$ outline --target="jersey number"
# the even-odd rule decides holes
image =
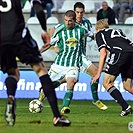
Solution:
[[[8,12],[11,8],[12,5],[11,0],[1,0],[6,3],[6,6],[2,7],[4,6],[0,5],[0,11],[3,12]]]
[[[125,39],[127,39],[127,37],[121,32],[117,30],[112,30],[111,37],[112,38],[117,37],[121,37]]]

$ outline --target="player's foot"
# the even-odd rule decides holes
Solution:
[[[68,120],[62,116],[57,118],[55,117],[54,116],[53,122],[54,126],[70,126],[71,123],[72,122]]]
[[[15,124],[16,112],[16,104],[14,99],[10,98],[8,98],[7,101],[5,115],[5,119],[8,125],[13,126]]]
[[[42,88],[40,88],[39,95],[39,96],[38,100],[42,102],[46,97],[44,93]]]
[[[127,116],[128,114],[132,114],[133,111],[131,106],[129,105],[126,110],[123,110],[120,114],[120,116]]]
[[[63,107],[61,110],[61,114],[66,114],[70,113],[70,108],[68,107]]]
[[[95,102],[91,102],[97,107],[102,110],[106,110],[108,107],[99,100],[94,103]]]

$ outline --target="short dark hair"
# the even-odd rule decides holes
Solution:
[[[74,5],[74,10],[75,12],[76,8],[83,8],[85,11],[85,7],[83,3],[81,2],[76,2]]]
[[[66,10],[65,16],[69,17],[73,17],[74,20],[76,20],[76,13],[72,10],[68,10],[67,12]]]

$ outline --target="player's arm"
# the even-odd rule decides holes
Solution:
[[[99,65],[97,74],[100,78],[100,75],[103,69],[107,55],[108,52],[107,52],[106,48],[102,48],[101,50],[100,48],[100,52]]]
[[[54,26],[52,29],[51,27],[48,31],[49,36],[52,37],[53,34],[55,30]],[[57,46],[58,45],[54,46],[54,49],[55,53],[59,54],[58,53],[59,51],[59,47]]]
[[[103,69],[107,55],[108,52],[107,52],[106,48],[102,48],[101,50],[100,48],[100,55],[98,69],[97,74],[93,77],[92,82],[93,83],[97,81],[100,77],[101,73],[103,70]]]
[[[31,2],[30,0],[31,4],[33,7],[36,13],[36,15],[38,19],[43,30],[42,35],[42,39],[44,43],[44,44],[40,51],[42,52],[42,48],[43,50],[47,50],[50,46],[50,38],[47,32],[46,33],[47,29],[46,22],[45,11],[44,13],[41,1],[37,0],[31,0]]]
[[[93,41],[95,39],[96,31],[94,27],[88,19],[88,30],[90,35],[89,36]]]
[[[88,28],[90,29],[83,27],[85,29],[85,33],[84,36],[87,37],[91,38],[91,40],[94,40],[95,36],[95,34],[96,34],[94,29]]]
[[[57,26],[49,29],[48,32],[48,33],[51,38],[55,30],[55,28],[57,28],[59,24]],[[55,54],[56,52],[58,55],[59,49],[59,48],[56,44],[54,47]]]
[[[48,34],[44,31],[43,31],[41,36],[44,43],[45,44],[41,47],[40,51],[41,53],[47,50],[51,47],[50,42],[50,38]]]
[[[30,2],[34,9],[36,13],[36,15],[39,21],[41,26],[44,31],[47,31],[46,23],[46,19],[45,12],[43,10],[42,4],[40,0],[31,0]]]
[[[41,49],[40,48],[41,53],[47,50],[52,46],[56,46],[58,41],[59,41],[59,37],[57,36],[53,37],[53,35],[50,40],[50,43],[44,43],[44,44]],[[43,36],[43,33],[42,35],[42,39],[46,40],[45,39],[46,36]]]
[[[57,54],[59,51],[59,47],[58,49],[57,42],[59,41],[58,34],[62,29],[63,27],[64,29],[64,24],[61,28],[60,25],[62,24],[57,24],[59,25],[54,26],[56,27],[50,28],[48,32],[50,37],[51,37],[50,44],[51,45],[46,45],[48,46],[44,45],[42,46],[41,51],[42,52],[46,51],[48,49],[52,46],[55,46],[55,49],[54,49]],[[43,36],[42,35],[43,40],[45,40]]]
[[[97,74],[96,73],[95,77],[93,77],[92,83],[96,82],[97,80],[98,79],[99,79],[104,66],[105,62],[108,52],[106,48],[106,45],[102,36],[103,34],[99,32],[96,34],[96,42],[98,46],[98,49],[100,53],[99,64]]]
[[[49,36],[52,37],[53,34],[55,30],[54,26],[53,28],[49,28],[48,31]]]
[[[44,43],[44,44],[40,50],[41,53],[46,51],[47,50],[51,47],[50,42],[48,43],[50,44],[46,43],[48,44],[45,43],[46,37],[44,33],[44,31],[41,36]],[[54,32],[54,28],[50,28],[49,30],[48,28],[48,33],[49,37],[53,37],[52,36]]]

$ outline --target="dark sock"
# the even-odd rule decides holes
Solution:
[[[13,77],[7,77],[5,81],[5,84],[7,88],[7,95],[9,96],[10,95],[15,96],[15,94],[17,87],[17,80]]]
[[[98,95],[98,91],[97,93],[98,87],[98,82],[100,81],[98,81],[92,84],[91,85],[91,89],[93,100],[94,103],[99,100]]]
[[[53,81],[54,89],[61,85],[61,82],[57,81]],[[38,90],[41,91],[42,87]]]
[[[122,95],[119,90],[115,87],[113,87],[115,86],[111,87],[108,91],[110,94],[121,107],[122,105],[122,110],[125,110],[128,106],[127,102],[123,99]]]
[[[51,107],[52,111],[54,115],[54,117],[59,117],[60,115],[60,113],[58,109],[57,100],[54,88],[53,84],[51,80],[52,79],[50,79],[48,74],[41,76],[40,79],[43,89],[44,92],[46,96]]]

